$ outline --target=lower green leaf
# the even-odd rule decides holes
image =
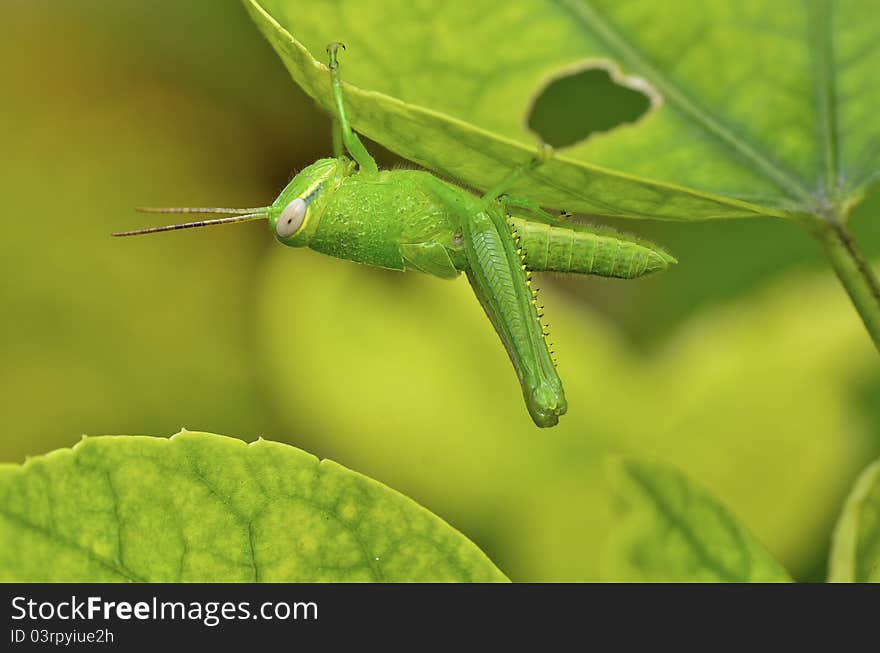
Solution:
[[[609,541],[609,561],[619,578],[634,581],[675,582],[790,582],[790,576],[760,543],[711,495],[691,482],[678,472],[665,466],[627,459],[615,461],[610,467],[617,502],[618,518]]]
[[[880,460],[868,467],[859,477],[846,501],[834,533],[830,561],[829,582],[880,582]]]
[[[20,582],[100,582],[105,581],[210,582],[504,581],[508,580],[476,546],[448,524],[404,496],[367,477],[287,445],[261,440],[251,443],[207,433],[182,432],[169,439],[129,436],[86,438],[71,449],[58,450],[18,465],[0,465],[0,580]]]

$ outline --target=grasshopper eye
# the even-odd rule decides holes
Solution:
[[[302,226],[306,212],[307,206],[304,200],[300,198],[296,198],[289,203],[283,210],[278,219],[276,225],[276,232],[279,237],[286,238],[296,232]]]

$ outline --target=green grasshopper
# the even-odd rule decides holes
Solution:
[[[528,412],[538,427],[553,427],[568,407],[547,340],[548,332],[542,322],[543,313],[531,284],[531,271],[555,271],[631,279],[667,268],[675,259],[657,247],[615,234],[598,232],[583,225],[562,222],[535,203],[504,195],[513,183],[548,158],[547,148],[480,196],[421,170],[381,170],[351,127],[345,111],[337,57],[340,43],[327,47],[334,109],[334,158],[321,159],[298,173],[270,206],[245,209],[192,208],[140,209],[148,212],[233,214],[228,217],[115,233],[122,236],[265,219],[278,241],[290,247],[306,247],[335,257],[399,271],[416,270],[448,280],[465,273],[479,301],[509,354],[521,386]]]

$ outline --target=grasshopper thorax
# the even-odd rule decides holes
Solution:
[[[286,245],[296,247],[307,246],[330,199],[344,178],[353,172],[355,165],[351,160],[344,158],[325,158],[317,161],[299,172],[284,189],[268,209],[268,223],[277,240]]]

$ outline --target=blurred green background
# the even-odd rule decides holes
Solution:
[[[608,580],[618,578],[604,560],[613,511],[602,468],[607,454],[628,453],[669,461],[715,492],[801,580],[822,579],[833,519],[856,472],[880,452],[880,368],[868,337],[814,245],[796,226],[772,220],[690,224],[615,223],[666,245],[682,262],[669,273],[635,282],[555,277],[540,280],[571,410],[557,429],[538,431],[529,419],[506,355],[466,283],[387,273],[280,247],[260,223],[123,240],[110,239],[109,231],[156,223],[131,210],[140,205],[259,206],[271,201],[295,171],[330,151],[329,121],[295,86],[236,0],[117,2],[4,1],[0,6],[4,37],[0,43],[3,237],[0,241],[4,418],[0,459],[11,462],[77,442],[81,433],[170,435],[181,427],[286,441],[365,473],[414,498],[473,538],[513,580]],[[853,230],[870,257],[880,255],[880,198],[874,196],[854,212]],[[373,146],[386,166],[394,157]]]

